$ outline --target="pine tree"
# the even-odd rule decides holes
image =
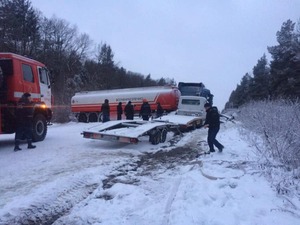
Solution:
[[[243,77],[239,85],[237,85],[237,87],[231,94],[229,100],[226,104],[226,106],[233,108],[237,108],[250,101],[250,88],[253,81],[253,79],[247,72]]]
[[[38,46],[40,40],[39,27],[39,21],[38,14],[33,8],[30,1],[26,0],[0,0],[0,51],[6,51],[18,53],[22,55],[33,56]]]
[[[300,56],[300,52],[299,33],[294,32],[295,24],[291,20],[287,20],[289,21],[284,22],[282,26],[280,31],[277,32],[277,40],[279,44],[276,46],[268,47],[268,51],[272,56],[272,60],[270,65],[271,69],[271,89],[273,98],[280,97],[288,97],[294,98],[300,96],[300,77],[299,70]]]
[[[255,101],[257,100],[261,100],[269,98],[269,87],[270,69],[268,66],[266,55],[265,54],[258,60],[257,65],[253,67],[253,81],[251,84],[250,91],[249,89],[250,94],[250,98]]]

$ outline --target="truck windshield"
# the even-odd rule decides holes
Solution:
[[[179,82],[178,84],[178,88],[181,93],[182,96],[200,96],[202,92],[204,85],[201,83],[191,83]]]
[[[184,96],[200,96],[201,90],[201,88],[200,87],[184,86],[180,88],[181,95]]]
[[[196,99],[182,99],[182,104],[185,105],[200,105],[200,100]]]

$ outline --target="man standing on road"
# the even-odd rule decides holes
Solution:
[[[126,120],[133,120],[134,116],[134,107],[131,103],[131,101],[128,101],[128,102],[125,107],[124,110],[126,118]]]
[[[118,106],[117,107],[117,120],[121,120],[122,118],[123,110],[122,106],[122,102],[119,102]]]
[[[110,111],[109,100],[107,99],[105,99],[104,103],[102,105],[101,110],[103,117],[102,121],[104,122],[102,123],[109,121],[110,121]]]
[[[212,106],[208,103],[207,102],[204,106],[206,111],[206,119],[204,125],[205,128],[208,128],[208,136],[207,141],[209,146],[210,152],[215,152],[214,148],[214,144],[218,149],[220,153],[221,151],[222,153],[224,146],[216,140],[217,133],[219,132],[220,126],[220,116],[217,107],[213,106]]]
[[[157,117],[158,118],[162,116],[164,111],[160,103],[161,102],[157,102],[156,118]]]
[[[25,137],[27,141],[28,145],[28,149],[32,149],[36,147],[37,146],[32,145],[32,141],[33,117],[33,105],[31,99],[31,94],[29,93],[24,93],[20,99],[17,106],[16,113],[16,124],[17,126],[15,136],[15,146],[14,151],[18,151],[22,150],[19,146],[22,139]]]
[[[151,116],[151,109],[149,104],[147,100],[145,99],[143,99],[143,103],[142,103],[140,111],[140,115],[144,121],[148,121],[150,116]]]

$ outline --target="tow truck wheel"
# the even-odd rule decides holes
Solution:
[[[191,130],[195,130],[197,127],[196,121],[195,123],[194,121],[191,127]]]
[[[153,135],[151,139],[151,143],[154,145],[156,145],[160,143],[161,141],[161,131],[157,130]]]
[[[41,114],[39,114],[35,116],[33,120],[33,140],[34,142],[43,141],[45,139],[47,132],[47,124],[45,116]]]
[[[163,143],[166,141],[167,135],[167,130],[165,129],[164,128],[161,132],[161,138],[160,142]]]

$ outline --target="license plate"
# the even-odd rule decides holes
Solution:
[[[102,139],[105,140],[116,141],[119,139],[115,136],[105,135],[102,135]]]

